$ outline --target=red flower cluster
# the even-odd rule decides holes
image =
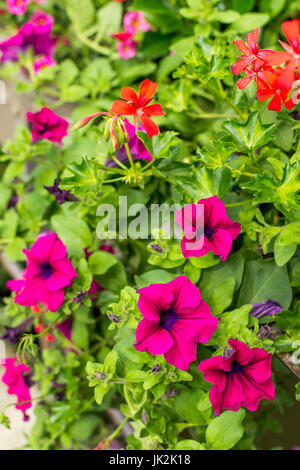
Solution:
[[[244,89],[254,78],[257,86],[257,99],[262,102],[271,98],[268,107],[269,110],[281,110],[282,103],[289,110],[299,102],[300,98],[300,21],[296,19],[289,21],[282,22],[282,30],[288,42],[279,41],[285,51],[276,51],[260,49],[257,42],[259,33],[259,29],[255,29],[252,33],[247,34],[246,44],[243,40],[233,41],[242,54],[239,60],[232,65],[232,72],[237,75],[244,71],[246,76],[240,79],[236,83],[239,89]]]
[[[160,104],[153,104],[149,105],[153,98],[157,88],[157,84],[147,79],[141,83],[139,90],[139,96],[131,87],[124,87],[121,91],[121,98],[126,101],[117,100],[112,104],[111,112],[118,114],[116,115],[134,116],[135,128],[138,129],[139,121],[140,120],[149,138],[159,134],[159,128],[149,116],[160,116],[165,115]]]

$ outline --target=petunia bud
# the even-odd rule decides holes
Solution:
[[[266,300],[268,301],[258,303],[254,303],[252,308],[249,314],[257,318],[260,318],[265,315],[269,315],[271,316],[277,313],[281,313],[282,309],[281,305],[277,302],[272,300]]]

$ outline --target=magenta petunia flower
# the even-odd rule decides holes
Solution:
[[[33,65],[34,67],[34,73],[36,74],[42,69],[55,66],[57,63],[55,60],[48,56],[44,55],[37,59],[36,59]]]
[[[39,139],[46,139],[52,142],[56,142],[61,143],[62,138],[68,134],[67,130],[69,125],[67,121],[59,116],[55,112],[44,106],[41,110],[36,113],[27,112],[27,120],[33,124],[32,131],[32,135],[33,143]]]
[[[142,141],[137,137],[135,130],[135,126],[133,125],[125,118],[124,121],[129,140],[128,139],[128,144],[133,160],[143,160],[152,161],[153,158],[146,148]],[[128,162],[128,158],[126,150],[124,145],[116,149],[115,155],[118,160],[122,163]],[[112,159],[107,159],[105,164],[110,167],[117,166],[116,162]],[[145,128],[139,125],[138,130],[145,132]]]
[[[23,15],[26,11],[27,6],[30,1],[31,0],[6,0],[7,4],[7,8],[10,13],[16,15]]]
[[[123,18],[123,25],[125,30],[130,33],[133,34],[139,31],[147,32],[152,28],[146,20],[142,12],[140,11],[130,11],[125,14]]]
[[[17,292],[14,300],[18,304],[25,306],[33,306],[40,302],[44,304],[49,311],[56,312],[62,304],[64,300],[64,288],[70,285],[72,281],[77,275],[73,266],[67,256],[66,247],[57,236],[55,233],[48,232],[40,235],[36,242],[32,246],[30,250],[23,250],[27,258],[27,267],[22,280],[16,281],[9,281],[8,287]]]
[[[226,214],[226,207],[216,195],[209,198],[199,200],[197,204],[192,204],[186,205],[180,210],[175,210],[175,217],[177,222],[182,228],[184,232],[184,236],[181,242],[181,246],[182,252],[185,257],[200,257],[211,251],[216,255],[220,256],[222,261],[226,260],[231,250],[233,241],[241,231],[240,224],[232,221]]]
[[[139,324],[136,331],[136,341],[135,348],[139,351],[146,351],[152,354],[163,354],[167,362],[182,370],[187,370],[190,363],[196,360],[197,342],[205,343],[209,340],[216,329],[218,324],[218,319],[211,314],[209,306],[202,300],[199,289],[185,276],[179,276],[169,283],[163,284],[153,284],[138,291],[140,295],[138,303],[138,307],[144,318]]]
[[[5,367],[5,371],[1,379],[4,384],[8,386],[7,393],[11,395],[16,395],[19,403],[22,402],[28,401],[28,403],[19,404],[16,405],[16,409],[18,409],[23,412],[25,422],[29,419],[25,411],[32,407],[30,391],[29,387],[32,385],[30,371],[29,367],[22,363],[15,365],[17,358],[8,358],[0,362]]]
[[[204,373],[205,380],[214,384],[210,390],[209,397],[214,410],[219,415],[221,411],[228,410],[237,411],[243,406],[251,411],[256,411],[260,403],[263,399],[267,399],[271,401],[275,399],[275,388],[271,376],[271,367],[272,355],[260,348],[255,348],[251,349],[244,343],[236,339],[230,339],[228,343],[230,347],[229,351],[225,350],[225,355],[212,357],[201,362],[197,368]]]
[[[69,340],[71,340],[72,334],[72,328],[73,320],[71,316],[70,316],[61,322],[56,324],[55,327],[57,329]]]
[[[31,17],[19,30],[16,34],[4,41],[0,42],[1,62],[10,61],[17,61],[20,53],[25,53],[28,48],[32,48],[35,56],[43,55],[51,57],[54,53],[54,48],[56,41],[51,36],[51,32],[54,21],[53,17],[41,11],[36,11]]]

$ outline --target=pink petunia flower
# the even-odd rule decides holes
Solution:
[[[56,142],[61,143],[62,138],[68,134],[67,130],[69,125],[67,121],[59,116],[55,112],[44,106],[41,110],[36,113],[27,112],[27,120],[33,124],[32,131],[32,138],[34,143],[39,139],[46,139],[52,142]]]
[[[126,130],[128,134],[128,144],[131,154],[133,160],[146,160],[150,162],[153,158],[146,148],[142,141],[138,137],[135,130],[135,126],[133,125],[125,118],[124,121]],[[115,155],[118,160],[122,163],[128,162],[128,156],[124,145],[116,149]],[[110,167],[117,166],[116,162],[111,158],[106,160],[105,164]],[[145,132],[144,126],[139,126],[137,130]]]
[[[47,56],[44,55],[37,59],[36,59],[33,65],[34,67],[34,73],[37,74],[41,69],[55,66],[57,63],[55,60],[48,56]]]
[[[33,50],[35,56],[44,55],[49,56],[53,56],[54,52],[54,47],[56,42],[51,36],[51,32],[54,21],[53,17],[41,11],[36,11],[31,17],[19,30],[16,34],[4,41],[0,42],[1,62],[10,61],[17,61],[20,53],[24,53],[31,47]]]
[[[152,354],[163,354],[165,359],[169,363],[182,370],[187,370],[190,363],[196,360],[197,342],[206,343],[218,327],[218,319],[211,314],[209,306],[201,299],[200,290],[185,276],[179,276],[169,283],[163,284],[153,284],[138,291],[140,295],[138,303],[138,307],[144,319],[139,324],[136,331],[136,341],[135,348],[139,351],[146,351]]]
[[[118,41],[116,48],[119,55],[122,59],[126,60],[135,57],[137,50],[135,41],[132,38],[132,34],[129,32],[126,31],[122,32],[113,34],[114,38],[118,39],[119,43]]]
[[[22,411],[24,416],[23,418],[25,422],[29,419],[25,412],[32,407],[30,391],[29,387],[32,385],[31,378],[30,369],[25,364],[21,363],[15,365],[17,358],[7,358],[0,363],[5,367],[5,371],[1,379],[4,384],[8,386],[7,393],[11,395],[16,395],[19,403],[23,402],[28,401],[28,403],[17,404],[15,409]]]
[[[242,342],[236,339],[230,339],[228,343],[231,348],[228,353],[225,349],[225,356],[218,356],[212,357],[203,361],[199,364],[198,368],[204,375],[205,380],[214,384],[210,390],[209,397],[214,410],[219,415],[221,411],[228,410],[237,411],[243,406],[251,411],[256,411],[260,403],[263,399],[267,399],[271,401],[275,400],[275,388],[271,376],[271,367],[272,355],[260,348],[250,348]]]
[[[77,275],[73,266],[67,256],[66,247],[57,236],[56,233],[48,232],[40,235],[37,240],[32,246],[30,250],[23,250],[27,258],[27,265],[23,280],[17,281],[9,281],[8,287],[17,292],[14,300],[18,305],[29,306],[35,305],[40,302],[44,304],[49,311],[56,312],[62,304],[64,300],[64,288],[68,286]]]
[[[151,27],[144,17],[143,13],[140,11],[130,11],[125,14],[123,18],[123,23],[124,29],[128,32],[132,34],[134,34],[139,31],[148,32],[151,28]]]
[[[16,15],[23,15],[26,11],[27,6],[30,1],[31,0],[6,0],[7,4],[7,8],[10,13]]]
[[[216,195],[209,198],[199,200],[197,204],[192,204],[186,205],[180,210],[175,210],[175,217],[178,224],[182,227],[184,234],[181,244],[182,253],[186,257],[194,256],[195,257],[200,257],[211,251],[216,255],[220,256],[222,261],[226,260],[231,250],[233,240],[237,237],[240,232],[240,224],[232,221],[226,214],[226,207]]]

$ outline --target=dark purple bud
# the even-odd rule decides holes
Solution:
[[[118,315],[114,314],[108,314],[108,318],[111,319],[109,320],[115,323],[119,323],[121,320],[121,319]]]
[[[6,331],[4,335],[0,336],[0,340],[7,340],[13,345],[17,343],[21,338],[24,332],[32,325],[34,318],[35,317],[29,317],[25,320],[15,328],[9,327],[4,327]]]
[[[152,367],[151,373],[155,374],[154,375],[162,371],[162,367],[158,364],[154,365],[153,369]]]
[[[152,250],[158,253],[163,253],[163,251],[162,247],[161,247],[156,243],[152,243],[151,246]]]
[[[83,301],[86,296],[87,296],[87,292],[81,291],[74,299],[73,298],[74,302],[79,302]]]
[[[22,375],[25,385],[29,388],[35,384],[35,381],[32,380],[32,378],[34,374],[34,372],[30,372],[28,373],[23,373]]]
[[[79,199],[74,196],[70,191],[63,190],[59,188],[59,180],[55,179],[53,185],[48,187],[49,186],[43,186],[46,191],[50,194],[54,196],[55,199],[60,205],[67,201],[71,202],[75,202],[79,200]]]
[[[259,303],[254,303],[252,308],[249,314],[257,318],[260,318],[265,315],[269,315],[271,316],[282,311],[282,307],[281,306],[278,302],[271,300],[267,300],[267,301]]]
[[[173,398],[180,392],[176,389],[175,388],[167,390],[165,394],[164,393],[164,397],[165,399],[172,398]]]
[[[259,330],[256,336],[260,339],[262,340],[264,338],[268,337],[270,332],[270,328],[267,326],[266,325],[262,325]]]
[[[17,195],[13,195],[10,199],[7,206],[7,209],[14,208],[18,202],[19,199]]]
[[[300,121],[300,113],[296,110],[292,113],[294,118],[295,119]]]

